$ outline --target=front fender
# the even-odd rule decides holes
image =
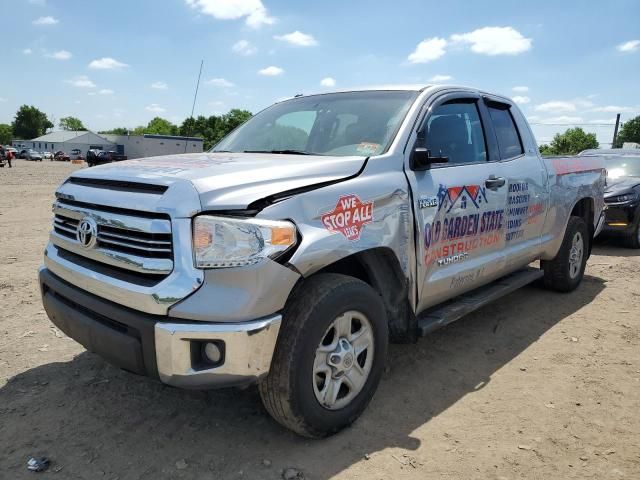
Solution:
[[[265,208],[257,217],[276,219],[290,219],[296,224],[302,239],[288,262],[306,277],[328,265],[350,255],[374,248],[387,247],[395,254],[406,277],[413,284],[415,261],[413,246],[413,217],[409,190],[405,175],[401,168],[392,169],[387,167],[393,160],[380,158],[369,162],[362,174],[352,179],[295,196]],[[401,165],[401,161],[394,164]]]

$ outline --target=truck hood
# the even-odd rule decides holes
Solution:
[[[174,184],[188,182],[194,187],[199,196],[202,210],[215,209],[241,209],[256,201],[285,192],[328,182],[334,182],[356,175],[363,167],[366,157],[340,157],[328,156],[240,153],[224,153],[218,152],[174,155],[116,162],[75,172],[71,177],[144,183],[168,186],[170,190]]]

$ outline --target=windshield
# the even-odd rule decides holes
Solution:
[[[608,173],[608,177],[613,179],[625,176],[640,176],[640,154],[637,156],[606,156],[606,166]]]
[[[368,91],[327,94],[296,98],[276,104],[260,112],[217,144],[211,151],[246,152],[258,152],[344,156],[367,156],[378,155],[387,150],[418,91]]]

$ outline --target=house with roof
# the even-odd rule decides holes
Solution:
[[[41,152],[45,151],[54,152],[61,150],[68,153],[75,149],[80,150],[84,155],[88,149],[109,150],[117,150],[117,145],[113,142],[90,131],[55,131],[30,140],[12,140],[12,146],[19,150],[30,148]]]
[[[99,135],[90,131],[55,131],[30,140],[13,140],[11,145],[19,151],[25,149],[32,149],[42,152],[46,151],[53,152],[61,150],[70,155],[75,148],[84,156],[89,149],[108,151],[115,151],[131,159],[174,154],[191,153],[201,153],[203,149],[203,139],[198,137],[183,137],[179,136],[146,134],[142,135],[119,135],[107,134]]]

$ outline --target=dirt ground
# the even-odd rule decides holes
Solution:
[[[379,389],[366,413],[353,427],[327,440],[305,440],[280,428],[264,411],[256,389],[201,392],[182,391],[115,369],[57,331],[47,319],[40,302],[36,274],[50,226],[53,190],[75,167],[67,163],[16,161],[13,169],[0,168],[0,479],[43,478],[86,479],[278,479],[289,466],[298,469],[306,479],[570,479],[640,479],[640,254],[609,240],[595,247],[583,284],[574,294],[553,294],[531,285],[412,345],[392,345],[389,363]],[[46,473],[36,474],[26,471],[26,461],[33,455],[47,455],[53,463]]]

